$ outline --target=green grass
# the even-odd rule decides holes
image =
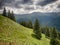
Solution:
[[[21,25],[20,25],[13,21],[5,17],[1,16],[0,17],[0,40],[3,41],[15,42],[17,45],[51,45],[49,44],[50,40],[44,37],[46,36],[43,34],[42,35],[42,39],[40,40],[37,39],[33,37],[32,38],[33,30],[31,29],[26,28]]]

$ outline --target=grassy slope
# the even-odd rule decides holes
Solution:
[[[15,42],[18,44],[16,45],[22,45],[20,44],[29,45],[49,45],[50,40],[45,38],[45,36],[46,35],[42,34],[42,40],[38,40],[35,38],[34,38],[31,36],[33,33],[32,29],[29,29],[22,26],[18,24],[7,18],[2,16],[0,16],[0,40],[4,41]]]

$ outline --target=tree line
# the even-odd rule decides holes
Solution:
[[[16,21],[15,18],[13,10],[12,13],[9,9],[7,13],[7,11],[5,7],[4,8],[2,15],[9,18],[14,21]]]
[[[41,40],[42,36],[42,33],[46,35],[44,36],[49,39],[50,39],[50,45],[60,45],[60,41],[59,43],[60,39],[60,32],[55,28],[57,27],[47,27],[49,26],[41,27],[41,25],[39,23],[38,19],[37,18],[33,24],[32,25],[32,21],[30,19],[27,23],[27,21],[21,21],[20,24],[26,27],[33,29],[34,34],[37,38],[37,39]]]
[[[19,23],[25,27],[30,28],[32,29],[33,27],[32,21],[31,20],[27,21],[22,20],[22,21]]]

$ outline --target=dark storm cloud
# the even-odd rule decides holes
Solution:
[[[13,6],[19,8],[20,8],[19,4],[23,4],[32,5],[33,3],[33,1],[31,0],[18,0],[20,1],[14,0],[0,0],[0,7],[4,5]],[[38,5],[39,5],[43,6],[56,1],[58,0],[45,0],[41,2],[41,0],[39,0],[37,4]]]
[[[23,0],[23,3],[25,3],[29,2],[29,0]]]
[[[32,5],[34,3],[30,0],[19,0],[21,1],[17,1],[14,5],[18,8],[20,8],[21,3],[23,6],[24,4],[28,5]]]
[[[3,5],[8,6],[12,6],[18,8],[20,8],[20,4],[27,4],[28,5],[34,3],[30,0],[18,0],[20,1],[14,0],[0,0],[0,7],[5,6]]]
[[[0,0],[0,8],[3,8],[1,7],[5,5],[6,2],[7,4],[12,2],[14,0]]]
[[[34,3],[30,0],[22,0],[23,5],[24,4],[28,3],[29,4]]]
[[[43,2],[39,2],[37,5],[45,6],[46,5],[54,2],[58,0],[44,0]]]
[[[4,0],[5,3],[10,3],[16,0]]]
[[[15,7],[19,7],[18,4],[18,2],[15,3],[15,0],[0,0],[0,7],[5,6],[10,6]],[[19,1],[19,3],[20,3],[20,2]]]
[[[22,8],[21,5],[21,4],[24,5],[24,4],[29,5],[33,5],[33,2],[35,1],[31,0],[0,0],[0,8],[5,5],[6,6],[8,6],[18,8]],[[39,0],[37,3],[37,5],[45,6],[46,5],[53,2],[58,1],[56,0],[45,0],[43,1]],[[28,10],[33,9],[32,7],[30,8],[31,7],[27,8],[26,6],[26,9],[30,9]]]
[[[34,10],[34,7],[26,7],[23,9],[28,10]]]
[[[5,0],[5,3],[9,3],[13,2],[14,3],[16,1],[17,4],[21,4],[32,3],[32,1],[30,0],[17,0],[19,1],[16,0]]]
[[[57,8],[60,8],[60,4],[59,4]]]
[[[3,1],[5,0],[0,0],[0,10],[2,7],[3,4],[4,6]]]

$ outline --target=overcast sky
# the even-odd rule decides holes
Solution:
[[[60,12],[60,0],[0,0],[0,12],[1,12],[3,7],[5,6],[7,10],[11,10],[12,11],[13,9],[14,13],[19,14],[28,14],[26,13],[30,14],[28,13],[39,12],[44,12],[42,13],[49,12]]]

